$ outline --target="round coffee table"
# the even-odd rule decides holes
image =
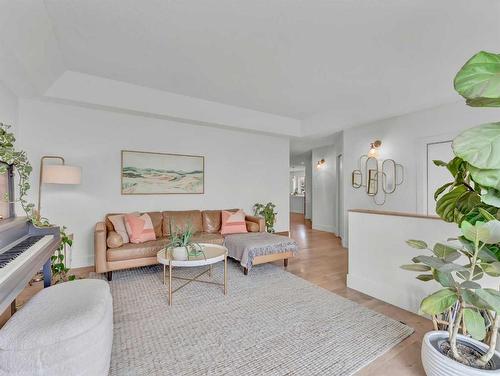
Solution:
[[[223,286],[225,296],[227,292],[227,258],[228,252],[227,248],[219,245],[204,243],[199,244],[203,249],[204,255],[195,256],[190,256],[188,260],[176,260],[171,258],[171,253],[164,249],[157,253],[157,261],[163,265],[163,281],[166,285],[167,275],[167,266],[168,268],[168,285],[169,305],[172,305],[172,294],[188,284],[192,282],[199,282]],[[212,264],[224,261],[224,283],[220,283],[209,281],[199,280],[198,278],[207,273],[211,278],[212,272]],[[198,267],[200,266],[208,266],[208,268],[193,278],[176,277],[172,276],[173,267]],[[188,281],[172,291],[172,278]]]

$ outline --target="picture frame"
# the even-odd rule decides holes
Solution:
[[[121,150],[121,195],[128,195],[198,194],[205,194],[205,157],[197,155],[167,153],[157,152],[126,150]]]

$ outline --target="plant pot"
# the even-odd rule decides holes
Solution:
[[[188,259],[187,249],[184,247],[174,247],[171,252],[172,252],[172,258],[175,260],[180,261],[184,261]]]
[[[497,350],[491,360],[493,364],[493,369],[489,370],[475,368],[465,365],[454,360],[443,354],[439,349],[439,343],[448,339],[448,331],[430,331],[424,337],[422,343],[421,355],[423,366],[427,376],[473,376],[500,375],[500,354]],[[457,340],[462,343],[477,350],[483,354],[488,350],[488,346],[481,342],[459,334]]]

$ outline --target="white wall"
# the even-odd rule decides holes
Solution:
[[[330,145],[312,150],[312,194],[313,198],[312,203],[312,228],[318,230],[332,232],[336,232],[335,210],[336,204],[335,200],[337,187],[336,180],[336,168],[335,164],[336,156],[336,150],[334,145]],[[325,159],[325,163],[319,170],[316,166],[320,159]]]
[[[334,134],[331,138],[334,144],[316,148],[312,150],[311,166],[312,172],[312,227],[318,230],[338,233],[337,218],[337,199],[338,191],[337,156],[342,153],[343,145],[342,132]],[[325,163],[321,168],[317,169],[317,162],[322,159],[325,159]]]
[[[14,126],[13,127],[14,132],[17,124],[18,118],[18,99],[16,95],[12,93],[9,89],[0,82],[0,122]]]
[[[305,164],[305,184],[306,188],[305,199],[305,211],[304,215],[305,219],[312,219],[312,201],[313,197],[312,190],[312,152],[308,152],[307,160]]]
[[[410,264],[413,257],[420,255],[431,255],[430,251],[413,249],[404,243],[409,239],[417,239],[426,241],[431,247],[437,242],[445,242],[448,237],[456,237],[459,231],[455,224],[445,222],[439,219],[421,218],[351,212],[349,216],[349,231],[350,235],[347,286],[398,307],[417,313],[421,300],[442,287],[435,281],[423,282],[414,278],[421,273],[406,271],[399,267],[404,264]],[[482,286],[496,288],[499,282],[494,279],[486,276],[482,282]],[[464,258],[457,261],[460,265],[469,262]]]
[[[457,102],[422,111],[375,122],[349,129],[344,131],[344,200],[345,228],[347,228],[347,210],[352,209],[370,209],[408,212],[417,213],[418,201],[422,190],[421,168],[425,159],[424,148],[425,140],[440,135],[456,135],[462,130],[487,122],[500,121],[500,110],[489,108],[470,108],[462,102]],[[359,157],[368,152],[370,143],[377,139],[382,140],[380,159],[391,158],[402,164],[405,170],[405,180],[403,185],[399,186],[394,194],[388,195],[386,203],[382,206],[377,206],[373,201],[362,189],[354,189],[351,185],[351,173],[357,166]]]
[[[249,212],[255,202],[275,202],[279,213],[276,227],[276,231],[287,231],[289,227],[289,142],[287,138],[208,127],[112,112],[39,101],[21,100],[20,105],[20,117],[21,145],[27,152],[35,168],[32,178],[34,184],[38,177],[38,161],[42,155],[60,155],[65,157],[68,164],[82,166],[82,184],[78,186],[44,186],[42,214],[58,224],[64,224],[75,235],[72,268],[93,264],[93,229],[96,222],[103,219],[106,212],[199,209],[214,209],[240,207]],[[205,195],[165,195],[121,196],[120,191],[120,153],[122,149],[205,155]],[[30,193],[35,197],[36,189]]]

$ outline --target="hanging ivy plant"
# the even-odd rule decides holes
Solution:
[[[29,177],[32,171],[32,167],[28,159],[25,151],[15,151],[14,144],[16,140],[14,134],[8,130],[12,127],[11,126],[0,122],[0,161],[5,163],[0,165],[0,174],[4,174],[8,172],[9,164],[13,166],[18,175],[18,197],[16,201],[18,201],[25,212],[29,220],[35,225],[41,225],[45,224],[37,222],[46,222],[48,221],[38,221],[34,212],[34,204],[28,202],[26,197],[30,187]]]
[[[0,122],[0,162],[4,162],[0,166],[0,174],[4,174],[8,172],[9,165],[12,165],[18,176],[18,198],[14,201],[19,202],[27,217],[36,227],[45,227],[52,226],[47,218],[38,218],[35,211],[35,205],[27,200],[27,195],[30,188],[30,176],[33,169],[28,159],[25,151],[17,151],[14,146],[16,140],[14,134],[8,130],[12,127],[11,126]],[[65,245],[72,246],[72,241],[65,232],[66,227],[62,226],[61,231],[61,242],[57,250],[55,255],[51,256],[51,267],[53,276],[56,283],[68,280],[74,280],[76,276],[66,274],[70,270],[66,267],[63,253]],[[5,200],[11,199],[6,192]]]

